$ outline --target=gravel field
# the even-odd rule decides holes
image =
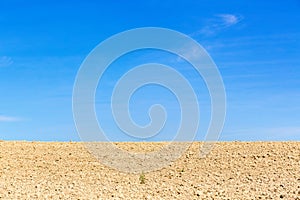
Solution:
[[[300,142],[218,142],[211,153],[206,158],[199,158],[199,148],[201,143],[195,142],[182,156],[171,165],[159,170],[143,174],[128,174],[105,166],[89,153],[81,142],[28,142],[0,141],[0,199],[7,199],[289,199],[300,200]],[[116,143],[120,148],[135,152],[146,152],[155,151],[165,145],[165,143]]]

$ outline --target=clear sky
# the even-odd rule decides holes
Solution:
[[[170,28],[188,35],[200,43],[205,48],[217,65],[223,78],[227,96],[227,117],[220,140],[300,140],[300,4],[300,0],[272,1],[194,1],[156,1],[56,1],[9,0],[11,1],[0,1],[0,139],[11,140],[32,140],[59,141],[80,140],[73,121],[72,110],[72,89],[77,72],[83,60],[94,47],[110,36],[129,29],[148,26]],[[130,67],[150,61],[161,62],[179,69],[190,67],[186,63],[167,53],[151,50],[142,52],[135,52],[115,62],[107,72],[97,90],[96,103],[97,114],[112,140],[133,140],[119,132],[111,118],[107,107],[113,82]],[[171,138],[178,127],[178,103],[168,91],[156,86],[149,86],[136,92],[130,105],[132,116],[136,123],[147,124],[147,109],[154,103],[164,103],[171,114],[163,133],[150,140],[166,140]],[[192,70],[184,70],[184,74],[192,83],[199,99],[201,122],[197,139],[202,140],[209,121],[209,97],[201,79],[195,77]]]

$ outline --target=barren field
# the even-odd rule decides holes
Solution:
[[[199,148],[202,143],[195,143],[173,164],[162,169],[144,174],[130,174],[121,172],[103,165],[87,151],[82,143],[70,142],[16,142],[0,141],[0,199],[7,199],[296,199],[300,200],[300,142],[220,142],[216,144],[212,152],[205,158],[199,158]],[[164,143],[117,143],[119,147],[129,151],[142,152],[155,151],[161,147]]]

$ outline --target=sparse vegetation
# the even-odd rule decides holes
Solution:
[[[145,179],[146,181],[145,174],[142,172],[140,175],[139,179],[140,183],[141,184],[145,184]]]

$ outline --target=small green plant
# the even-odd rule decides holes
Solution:
[[[146,181],[145,174],[142,172],[140,175],[139,179],[140,183],[141,184],[145,184],[145,179]]]

